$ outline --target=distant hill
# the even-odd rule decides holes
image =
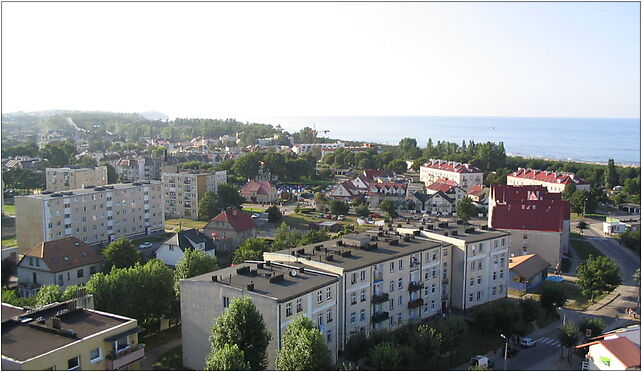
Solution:
[[[169,118],[168,116],[160,112],[154,111],[150,111],[148,112],[139,112],[138,114],[149,120],[168,120]]]

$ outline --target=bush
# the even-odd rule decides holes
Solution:
[[[282,215],[278,207],[273,205],[273,206],[268,207],[266,211],[268,215],[268,222],[276,222],[281,220],[283,216]]]

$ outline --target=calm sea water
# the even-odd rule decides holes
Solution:
[[[237,118],[244,121],[252,121],[280,125],[287,131],[297,131],[306,126],[314,127],[318,130],[330,130],[327,134],[320,133],[320,135],[347,140],[368,141],[386,144],[397,144],[400,139],[406,137],[416,138],[419,147],[425,147],[428,139],[455,142],[460,144],[462,140],[480,142],[491,141],[495,142],[503,141],[507,152],[511,154],[565,160],[572,160],[596,162],[607,162],[610,157],[618,163],[640,165],[640,119],[536,118],[450,117],[336,117],[269,117]]]

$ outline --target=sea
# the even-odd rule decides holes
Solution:
[[[256,122],[277,125],[292,133],[307,126],[316,129],[320,136],[344,140],[371,142],[393,145],[398,143],[401,138],[410,137],[415,139],[420,147],[425,147],[429,138],[435,143],[443,140],[457,143],[472,140],[476,143],[489,141],[494,142],[503,141],[507,154],[512,155],[539,158],[600,163],[606,163],[611,157],[618,164],[640,166],[640,119],[564,118],[484,117],[434,117],[412,116],[311,116],[309,117],[259,117],[237,118],[242,121]]]

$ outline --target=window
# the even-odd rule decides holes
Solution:
[[[351,284],[355,284],[357,281],[357,275],[356,273],[352,273],[351,280]]]
[[[357,303],[356,297],[356,293],[352,293],[351,296],[351,304],[353,305]]]
[[[328,343],[332,341],[332,333],[330,329],[328,329],[326,335],[326,342]]]
[[[448,256],[448,249],[444,249],[443,252],[443,256],[446,257]]]
[[[290,302],[286,304],[286,317],[288,317],[292,315],[292,303]]]
[[[365,310],[363,309],[361,309],[360,314],[360,321],[365,321]]]
[[[498,287],[492,287],[492,294],[493,296],[496,295],[496,288]]]
[[[89,357],[91,363],[93,364],[97,362],[102,360],[101,348],[95,348],[97,349],[90,350]]]
[[[433,261],[437,259],[437,254],[438,253],[434,252],[433,251],[431,260],[433,260]]]
[[[31,257],[30,255],[29,260],[29,264],[30,266],[34,266],[34,257]]]
[[[483,243],[480,243],[479,248],[479,252],[482,253],[483,253],[483,248],[484,250],[483,245]]]
[[[497,248],[498,246],[498,240],[495,240],[494,243],[494,248]]]
[[[114,344],[116,350],[119,351],[124,349],[128,347],[128,336],[123,336],[115,341]]]
[[[350,316],[350,323],[354,325],[356,321],[356,313],[354,312],[352,312]]]
[[[481,259],[478,263],[478,270],[482,270],[482,262]]]
[[[497,272],[493,272],[492,276],[492,280],[496,280]]]
[[[333,316],[332,309],[330,309],[327,311],[326,318],[326,322],[329,323],[333,321]]]
[[[527,239],[528,238],[527,234],[523,234],[523,239]]]
[[[224,296],[223,299],[223,308],[227,308],[229,307],[229,303],[230,303],[229,297]]]
[[[434,284],[432,284],[431,287],[431,293],[435,293],[436,289],[436,285]]]
[[[398,305],[401,306],[403,302],[403,295],[400,295],[398,298]]]
[[[296,312],[298,313],[302,311],[302,301],[301,299],[297,299],[296,302]]]
[[[323,324],[323,316],[324,315],[320,314],[318,316],[318,325],[320,328]]]
[[[472,302],[473,300],[473,293],[470,293],[469,296],[469,302]]]
[[[475,262],[471,262],[471,269],[470,267],[471,271],[473,271],[475,270]]]
[[[505,238],[502,238],[501,243],[502,246],[505,246]]]
[[[393,292],[395,289],[395,285],[394,281],[390,281],[390,292]]]
[[[432,278],[435,278],[437,273],[436,269],[433,269],[432,272]]]
[[[505,286],[501,285],[500,284],[499,289],[500,294],[503,293],[504,289],[504,287]]]
[[[400,259],[399,262],[399,270],[403,270],[403,259]]]
[[[360,299],[361,302],[365,302],[366,300],[366,292],[364,288],[361,292]]]
[[[318,292],[318,303],[322,303],[323,301],[323,292],[324,291],[320,290]]]
[[[482,278],[483,277],[479,276],[477,278],[477,284],[481,284]]]
[[[399,289],[403,288],[403,280],[404,279],[400,278],[398,280],[398,287]]]
[[[361,281],[365,281],[366,279],[366,271],[364,270],[362,270],[360,274],[362,275],[360,275],[361,277]]]
[[[504,271],[502,270],[500,270],[500,276],[499,274],[500,278],[503,278],[503,275]]]
[[[80,357],[78,356],[75,357],[68,360],[68,370],[78,370],[80,367]]]
[[[332,299],[332,287],[328,287],[326,291],[326,299]]]
[[[390,299],[389,302],[389,310],[393,310],[394,308],[394,299]]]
[[[435,310],[435,300],[432,300],[431,303],[431,310]]]
[[[393,319],[391,316],[389,319],[389,326],[392,327],[393,325]]]
[[[394,272],[395,270],[395,266],[394,262],[390,262],[390,272]]]
[[[425,287],[427,288],[424,288],[424,296],[426,296],[426,298],[429,294],[429,288]]]
[[[475,297],[477,297],[477,301],[479,301],[481,299],[482,291],[478,291],[480,292],[477,292],[477,296]]]
[[[474,279],[472,276],[470,279],[470,286],[472,287],[474,284]]]
[[[404,321],[403,320],[402,313],[399,313],[398,316],[397,323],[400,324]]]
[[[84,277],[84,269],[78,269],[77,272],[77,278],[81,278]]]

